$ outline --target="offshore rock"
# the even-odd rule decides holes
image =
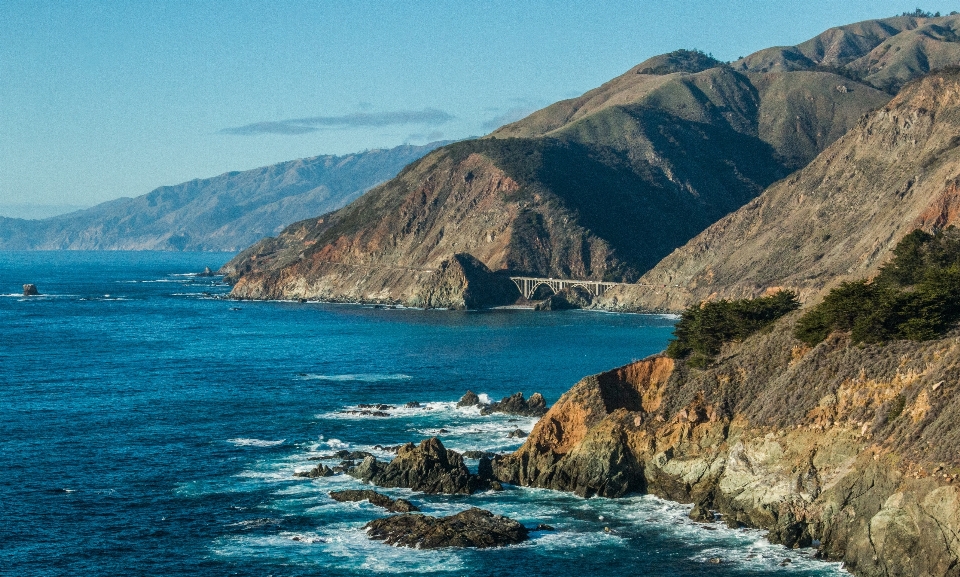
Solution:
[[[407,500],[401,498],[394,500],[387,496],[372,490],[343,490],[330,492],[329,496],[336,501],[341,502],[347,502],[368,501],[372,504],[386,509],[391,512],[402,513],[418,512],[420,510]]]
[[[524,399],[522,392],[518,392],[497,402],[488,405],[481,409],[481,415],[487,415],[493,413],[503,413],[520,416],[537,417],[543,416],[547,411],[546,401],[540,393],[534,393],[529,400]]]
[[[37,296],[40,294],[35,284],[23,284],[23,296]]]
[[[313,478],[317,478],[333,476],[335,473],[333,470],[321,463],[309,471],[299,472],[294,473],[294,477]]]
[[[456,406],[459,407],[464,407],[477,406],[481,404],[479,397],[473,391],[469,390],[461,397]]]
[[[477,508],[472,508],[457,514],[446,517],[433,517],[420,514],[410,514],[398,515],[372,521],[365,526],[371,539],[380,540],[392,545],[423,549],[431,549],[447,547],[470,547],[481,548],[498,547],[520,543],[528,540],[528,530],[517,521]]]
[[[468,471],[460,454],[445,448],[438,438],[432,437],[421,442],[419,446],[408,443],[399,449],[395,458],[386,466],[381,465],[374,457],[369,457],[349,474],[362,480],[383,487],[401,487],[432,494],[470,494],[480,487],[479,480]]]

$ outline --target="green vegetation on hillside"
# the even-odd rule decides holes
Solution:
[[[895,247],[893,260],[883,267],[876,279],[843,283],[827,295],[822,303],[811,309],[800,318],[795,328],[795,337],[812,346],[822,341],[833,331],[850,332],[853,343],[881,343],[897,339],[928,340],[940,336],[960,319],[960,232],[952,226],[932,235],[919,230],[910,233]]]
[[[652,58],[645,62],[647,65],[638,70],[638,74],[664,75],[678,72],[695,73],[725,64],[711,55],[697,49],[690,50],[680,49],[669,53]]]
[[[670,342],[666,352],[671,358],[680,358],[689,356],[688,365],[704,368],[720,350],[724,343],[741,340],[758,331],[799,306],[796,293],[789,291],[780,291],[776,294],[766,297],[728,301],[708,302],[690,307],[684,311],[674,330],[675,339]]]

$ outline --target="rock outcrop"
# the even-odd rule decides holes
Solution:
[[[458,402],[456,406],[459,407],[467,407],[478,406],[482,404],[478,395],[469,389],[461,398]]]
[[[695,517],[707,521],[715,510],[727,524],[767,528],[771,541],[802,547],[818,541],[822,557],[841,561],[857,576],[955,575],[960,562],[960,456],[954,448],[960,443],[960,329],[937,341],[851,346],[848,337],[837,334],[812,349],[792,338],[792,327],[799,313],[790,313],[771,328],[730,346],[704,371],[660,355],[581,380],[550,409],[517,452],[493,460],[494,474],[504,482],[613,497],[633,492],[650,493],[673,500],[696,504]]]
[[[477,508],[472,508],[448,517],[435,517],[418,514],[410,514],[398,515],[372,521],[365,526],[370,538],[383,541],[387,544],[422,549],[431,549],[449,547],[465,547],[480,548],[499,547],[521,543],[528,539],[528,530],[521,524],[511,519]]]
[[[341,502],[349,502],[368,501],[372,504],[396,513],[404,513],[419,512],[419,508],[413,505],[410,501],[401,498],[394,500],[387,496],[372,490],[342,490],[330,492],[329,496],[336,501]]]
[[[493,273],[480,261],[469,254],[456,254],[443,262],[433,276],[424,282],[413,304],[422,308],[478,309],[513,304],[521,297],[518,287],[507,276]]]
[[[23,296],[37,296],[40,294],[35,284],[23,284]]]
[[[332,476],[336,473],[334,470],[321,463],[316,466],[312,469],[308,471],[294,473],[294,476],[306,478],[319,478]]]
[[[464,463],[463,458],[459,453],[445,448],[439,439],[432,437],[421,442],[419,446],[409,443],[400,447],[395,458],[388,464],[384,465],[372,456],[367,457],[362,463],[347,473],[352,476],[381,487],[401,487],[432,494],[470,494],[485,487],[499,489],[499,484],[492,477],[492,470],[489,465],[490,458],[481,457],[480,475],[472,475]],[[486,467],[489,472],[481,471]]]
[[[547,406],[544,397],[539,393],[535,393],[526,401],[522,392],[518,392],[497,402],[486,405],[481,409],[481,414],[486,415],[494,413],[502,413],[519,416],[538,417],[543,416],[547,411]]]
[[[585,289],[578,286],[574,286],[563,290],[534,305],[534,310],[542,311],[551,310],[564,310],[588,308],[593,303],[593,296]]]

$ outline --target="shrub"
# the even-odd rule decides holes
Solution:
[[[906,236],[893,251],[894,257],[872,281],[846,282],[830,292],[819,305],[811,309],[798,320],[794,333],[797,338],[812,346],[822,341],[833,331],[849,332],[854,343],[881,343],[896,339],[927,340],[943,335],[960,317],[960,232],[952,227],[933,235],[917,230]]]
[[[785,314],[799,307],[797,295],[790,291],[781,291],[773,295],[755,299],[709,302],[686,309],[674,329],[674,339],[668,344],[667,355],[673,358],[689,357],[688,364],[700,368],[705,367],[720,350],[724,343],[743,339],[770,324]]]

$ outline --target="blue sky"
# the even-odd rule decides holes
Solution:
[[[165,2],[28,1],[4,0],[0,30],[0,205],[25,203],[90,205],[117,197],[142,195],[155,187],[298,158],[485,134],[501,123],[558,100],[582,94],[654,55],[680,48],[699,48],[727,61],[768,46],[796,44],[832,26],[913,10],[914,4],[881,0],[849,2],[844,0],[567,2],[563,1],[461,1]],[[942,2],[921,7],[945,12],[958,7]]]

